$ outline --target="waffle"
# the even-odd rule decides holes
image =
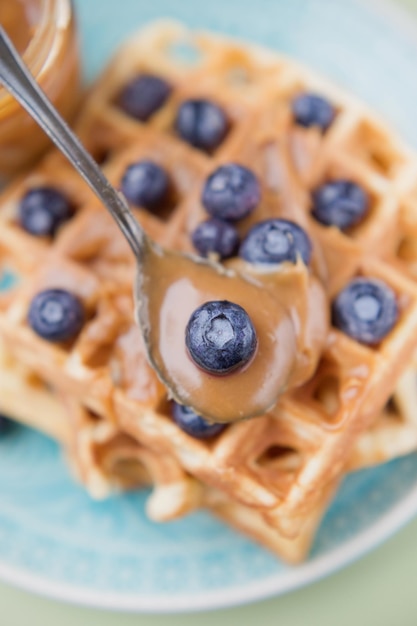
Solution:
[[[306,517],[302,530],[296,538],[288,538],[267,523],[259,512],[234,500],[218,489],[202,484],[185,473],[174,457],[158,454],[142,445],[111,423],[99,420],[70,396],[57,393],[45,385],[8,354],[3,345],[0,354],[0,410],[21,423],[31,426],[53,438],[63,447],[68,464],[78,482],[82,483],[93,499],[102,499],[116,492],[147,487],[152,489],[146,503],[146,513],[154,521],[163,522],[182,517],[197,508],[203,507],[230,525],[272,551],[281,559],[293,564],[302,561],[308,554],[318,526],[338,485],[330,485],[314,508]],[[408,385],[403,402],[399,401],[402,389],[402,384],[396,393],[399,408],[395,414],[392,402],[389,410],[384,411],[370,430],[365,432],[357,439],[348,467],[356,469],[383,462],[417,448],[417,423],[409,415],[415,411],[415,397],[411,397]],[[411,376],[415,387],[416,372],[414,367],[405,373],[404,379]]]
[[[408,418],[397,421],[397,445],[387,452],[391,414],[387,408],[382,424],[377,420],[397,384],[399,390],[417,343],[417,157],[364,106],[290,60],[264,50],[211,35],[190,33],[181,25],[163,22],[152,26],[122,48],[87,97],[76,131],[117,188],[126,165],[146,156],[165,166],[172,183],[170,201],[159,215],[136,209],[134,213],[150,236],[167,248],[190,252],[190,232],[205,215],[199,199],[204,180],[219,164],[234,161],[253,168],[262,183],[262,201],[255,214],[238,225],[242,235],[255,220],[276,216],[294,219],[306,228],[314,240],[315,271],[322,277],[330,300],[356,275],[382,278],[396,293],[401,315],[395,328],[377,348],[362,346],[332,327],[316,373],[304,386],[283,395],[275,407],[264,416],[228,426],[215,440],[202,442],[189,437],[172,421],[169,396],[147,362],[140,334],[133,321],[131,287],[135,268],[128,248],[102,206],[59,154],[51,153],[31,174],[17,181],[0,199],[0,256],[5,268],[17,274],[17,284],[0,298],[0,336],[8,353],[54,392],[75,402],[76,425],[90,416],[110,438],[122,436],[124,445],[151,451],[154,457],[172,459],[171,475],[184,477],[184,500],[178,511],[191,510],[199,500],[199,488],[215,494],[211,507],[230,522],[259,537],[263,528],[293,545],[311,527],[346,468],[372,463],[415,448]],[[25,322],[29,303],[36,292],[50,286],[69,289],[82,299],[89,317],[78,338],[68,346],[49,344],[34,334]],[[321,226],[310,217],[310,191],[322,181],[342,175],[360,183],[373,199],[367,219],[347,233]],[[224,142],[213,154],[203,153],[181,141],[172,129],[176,108],[185,98],[202,96],[219,103],[227,112],[231,126]],[[60,229],[53,241],[36,239],[23,232],[16,221],[17,203],[27,189],[43,184],[61,188],[73,202],[75,216]],[[165,106],[144,125],[124,114],[117,105],[118,94],[129,79],[144,71],[165,77],[174,88]],[[306,88],[326,95],[337,107],[337,117],[326,134],[294,126],[290,110],[290,98]],[[92,492],[105,491],[105,482],[98,478]],[[248,511],[246,527],[241,518]],[[152,481],[159,481],[148,468]]]

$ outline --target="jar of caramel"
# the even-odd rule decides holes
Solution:
[[[63,116],[69,121],[74,116],[80,95],[80,79],[78,49],[73,10],[71,0],[0,0],[0,21],[39,84]],[[0,183],[4,183],[20,170],[29,166],[50,144],[45,134],[5,89],[0,86]]]

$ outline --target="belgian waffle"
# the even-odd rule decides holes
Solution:
[[[126,446],[134,444],[169,460],[186,479],[194,507],[200,486],[219,494],[217,511],[233,523],[243,526],[241,511],[251,511],[254,526],[291,538],[299,537],[349,465],[375,462],[391,455],[377,452],[379,434],[390,424],[375,422],[407,367],[417,343],[416,229],[417,223],[417,158],[365,107],[290,60],[266,51],[208,34],[192,34],[180,25],[162,22],[150,27],[122,48],[89,94],[76,130],[115,186],[119,186],[125,167],[139,158],[151,158],[166,167],[172,183],[171,201],[160,215],[137,209],[135,215],[152,237],[166,247],[191,251],[190,232],[204,215],[199,199],[205,178],[221,163],[235,161],[255,170],[262,184],[263,198],[257,213],[239,225],[243,234],[254,221],[277,215],[300,222],[314,237],[320,274],[331,300],[355,275],[382,278],[396,293],[401,315],[396,327],[376,349],[360,345],[332,327],[316,375],[302,387],[284,395],[267,415],[230,426],[214,440],[203,442],[189,437],[172,421],[169,396],[147,363],[139,331],[133,324],[131,286],[135,269],[127,246],[98,202],[59,155],[51,153],[36,170],[10,187],[1,200],[0,248],[4,265],[17,274],[18,283],[0,298],[0,335],[8,353],[62,397],[74,399],[77,415],[91,415],[118,438],[120,429]],[[35,335],[25,322],[29,303],[35,292],[50,286],[68,288],[82,299],[89,317],[78,338],[69,345],[51,345]],[[310,192],[320,181],[341,175],[361,183],[373,201],[367,219],[347,233],[320,225],[310,217]],[[209,156],[187,145],[173,131],[173,120],[178,106],[185,98],[203,96],[216,102],[227,111],[231,127],[221,147]],[[26,189],[41,185],[58,187],[71,198],[76,214],[51,240],[39,240],[23,232],[16,221],[17,204]],[[145,125],[125,115],[117,105],[118,94],[127,81],[143,71],[165,77],[174,88],[165,106]],[[335,121],[326,134],[294,126],[289,101],[302,90],[313,90],[326,96],[338,107]],[[397,425],[398,442],[410,424],[406,419]],[[358,438],[363,431],[371,442],[358,451]],[[402,444],[399,454],[415,446]]]
[[[145,506],[148,516],[155,521],[164,522],[180,517],[197,508],[204,507],[227,523],[260,543],[289,563],[301,562],[308,553],[317,528],[337,487],[336,483],[329,485],[316,505],[306,516],[303,527],[296,538],[288,538],[267,523],[260,512],[233,499],[221,490],[210,487],[190,477],[172,455],[162,455],[140,444],[113,424],[99,419],[71,396],[53,390],[8,354],[3,345],[0,355],[0,410],[20,422],[35,428],[56,439],[63,447],[69,466],[77,480],[82,483],[94,499],[102,499],[115,492],[146,487],[152,487]],[[395,409],[392,402],[369,431],[365,431],[357,440],[348,466],[355,469],[383,462],[417,448],[417,422],[411,416],[415,411],[415,395],[410,394],[409,385],[401,399],[403,389],[401,384],[395,394],[399,409]],[[412,377],[415,383],[415,367],[406,372],[403,378]]]

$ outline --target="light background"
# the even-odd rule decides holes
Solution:
[[[393,538],[371,554],[327,579],[285,596],[239,608],[205,613],[168,616],[138,615],[119,614],[75,607],[37,597],[5,585],[0,584],[0,626],[138,626],[224,626],[231,624],[265,626],[273,625],[293,626],[417,626],[417,519]],[[396,0],[401,4],[417,16],[417,0]],[[417,80],[417,74],[409,80]]]

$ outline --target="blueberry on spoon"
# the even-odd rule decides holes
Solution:
[[[242,307],[228,300],[207,302],[194,311],[186,327],[186,343],[190,356],[197,365],[207,372],[217,375],[224,375],[244,366],[251,360],[255,353],[257,345],[257,339],[256,332],[248,315]]]

